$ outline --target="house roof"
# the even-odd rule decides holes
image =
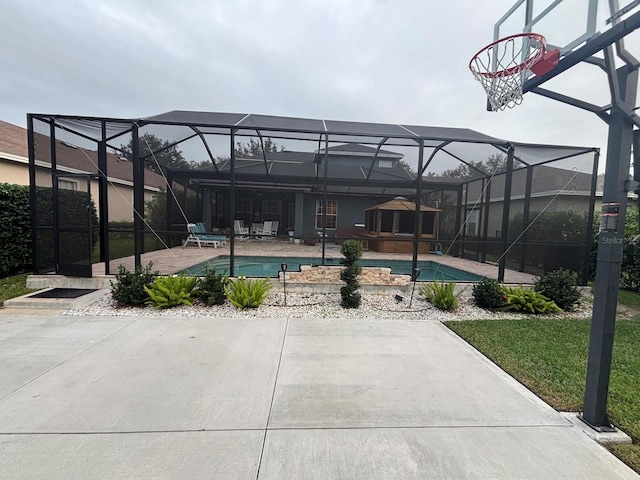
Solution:
[[[310,152],[278,151],[280,152],[267,152],[264,157],[260,156],[240,158],[235,159],[235,172],[245,174],[258,174],[281,175],[301,177],[306,177],[311,179],[324,177],[324,167],[316,164],[317,153]],[[355,151],[364,152],[367,147],[359,150],[355,144],[343,149],[335,150],[341,155],[332,155],[328,162],[327,178],[335,178],[357,180],[366,180],[368,172],[368,168],[350,164],[349,160],[360,157],[349,153],[351,147],[355,147]],[[372,180],[385,180],[391,182],[414,180],[414,177],[401,166],[394,163],[391,167],[374,167],[368,177]],[[231,161],[227,159],[219,165],[220,171],[229,171]],[[393,158],[392,155],[402,156],[393,152],[387,152],[386,158]],[[375,148],[370,151],[375,152]]]
[[[365,209],[365,211],[374,210],[383,210],[406,211],[415,211],[416,207],[415,201],[414,202],[402,197],[397,197],[393,199],[384,203],[371,207]],[[420,205],[420,211],[431,211],[435,212],[441,210],[431,207],[424,205]]]
[[[333,146],[328,148],[328,154],[332,155],[344,153],[347,153],[351,155],[359,155],[373,157],[378,152],[378,157],[397,158],[399,159],[405,156],[402,154],[382,149],[378,150],[377,148],[355,143],[353,144],[345,144]],[[325,150],[324,148],[320,148],[316,153],[323,154]]]
[[[98,171],[96,151],[76,146],[64,141],[56,140],[56,152],[58,166],[81,172],[93,173]],[[27,130],[23,128],[0,120],[0,156],[4,153],[28,159]],[[116,155],[107,153],[107,173],[110,178],[133,183],[133,170],[131,162],[123,159]],[[50,162],[49,137],[34,132],[36,145],[42,145],[48,147],[36,152],[36,159],[48,163]],[[152,171],[145,170],[145,185],[149,187],[165,188],[166,184],[164,177]]]
[[[507,145],[506,141],[468,129],[444,127],[437,127],[346,121],[341,121],[240,113],[208,112],[182,111],[177,110],[140,119],[140,123],[164,123],[200,127],[202,133],[219,133],[218,128],[232,128],[239,134],[247,134],[258,130],[269,136],[268,132],[283,131],[318,135],[384,137],[408,140],[405,144],[415,146],[418,139],[437,141],[456,141]]]
[[[26,158],[28,157],[27,140],[27,130],[21,127],[0,120],[0,152],[14,155]]]

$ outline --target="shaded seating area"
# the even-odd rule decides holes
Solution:
[[[227,237],[223,235],[214,235],[205,233],[206,231],[206,226],[202,223],[191,223],[186,225],[189,233],[183,244],[183,248],[190,244],[197,244],[200,248],[203,246],[212,246],[215,248],[225,245],[227,242]]]

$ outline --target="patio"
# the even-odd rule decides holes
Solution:
[[[141,256],[143,266],[153,261],[153,267],[163,272],[177,272],[220,255],[229,255],[230,247],[227,245],[216,249],[191,247],[184,248],[178,247],[146,253]],[[235,255],[268,256],[292,256],[313,258],[317,263],[322,257],[322,245],[296,245],[284,240],[270,240],[248,239],[235,242]],[[417,260],[426,260],[438,263],[476,274],[493,278],[498,278],[498,266],[446,255],[420,254]],[[532,275],[507,269],[505,273],[505,283],[522,284],[532,284],[536,278]],[[411,260],[410,255],[399,253],[389,253],[370,251],[365,251],[362,258],[400,260]],[[134,268],[134,256],[121,259],[113,260],[110,265],[111,271],[117,272],[118,265],[122,264],[130,270]],[[328,256],[340,257],[340,246],[332,243],[324,245]],[[93,265],[93,276],[104,276],[104,264],[99,263]]]

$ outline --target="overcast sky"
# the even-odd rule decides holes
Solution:
[[[142,117],[172,110],[192,110],[251,113],[343,120],[463,127],[513,141],[606,147],[607,126],[593,114],[528,93],[519,107],[500,113],[486,112],[484,93],[467,68],[471,55],[492,40],[494,23],[508,10],[515,0],[459,1],[425,0],[287,1],[63,0],[3,0],[0,16],[0,119],[25,127],[27,112],[120,117]],[[609,103],[605,75],[593,66],[578,66],[544,86],[588,100]],[[635,36],[627,41],[630,51],[640,58],[640,45]]]

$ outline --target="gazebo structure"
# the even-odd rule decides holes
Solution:
[[[278,235],[287,240],[289,229],[299,236],[316,232],[323,242],[318,263],[324,264],[328,242],[339,242],[341,227],[365,224],[369,207],[402,196],[413,205],[413,211],[404,211],[402,225],[413,214],[413,224],[422,226],[407,233],[402,249],[415,267],[419,252],[428,252],[434,223],[426,217],[438,219],[438,241],[444,253],[498,265],[498,278],[503,280],[505,267],[535,274],[566,264],[578,272],[581,283],[587,282],[599,152],[596,148],[517,143],[461,128],[354,122],[235,113],[174,111],[143,118],[127,119],[43,114],[28,114],[28,124],[34,272],[90,277],[95,263],[104,264],[104,273],[116,273],[119,258],[132,255],[140,266],[142,253],[177,246],[187,237],[187,224],[202,222],[209,231],[229,234],[227,274],[235,275],[235,258],[244,248],[232,229],[235,220],[279,222]],[[163,176],[166,186],[150,197],[149,178]],[[119,162],[117,186],[110,165]],[[73,151],[74,163],[66,161]]]
[[[441,210],[424,205],[417,207],[415,203],[403,197],[397,197],[390,201],[365,209],[365,230],[361,235],[368,249],[380,252],[397,253],[413,253],[413,241],[416,231],[419,240],[433,240],[437,238],[438,213]],[[429,242],[420,241],[418,245],[418,253],[429,253],[431,246]],[[418,207],[420,212],[417,226],[415,222],[415,212]]]

